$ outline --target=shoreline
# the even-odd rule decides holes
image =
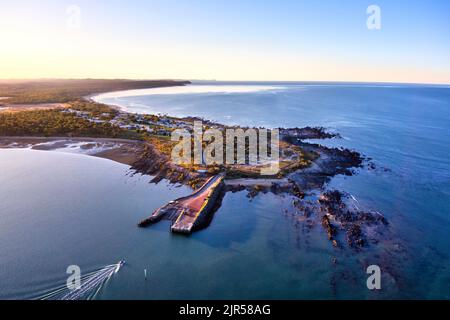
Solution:
[[[142,147],[143,141],[109,138],[72,137],[74,138],[66,137],[6,137],[0,136],[0,149],[11,149],[15,148],[22,149],[28,149],[44,151],[54,151],[58,149],[63,149],[68,146],[71,142],[86,143],[85,151],[92,147],[92,144],[98,144],[102,145],[109,144],[116,144],[116,146],[109,149],[103,150],[96,153],[88,154],[80,152],[77,154],[82,154],[88,156],[92,156],[110,160],[123,164],[131,166],[138,160],[137,151]],[[54,142],[54,145],[42,145]]]
[[[239,192],[244,200],[247,193],[249,203],[253,201],[258,205],[276,197],[280,204],[280,208],[273,208],[272,212],[280,219],[289,219],[301,240],[307,241],[308,233],[315,228],[313,232],[320,233],[320,239],[324,239],[331,251],[328,257],[332,268],[338,268],[345,258],[344,253],[363,259],[365,253],[375,250],[382,253],[383,267],[391,268],[393,263],[408,253],[397,229],[396,221],[386,209],[380,213],[374,210],[381,208],[365,200],[364,195],[338,184],[327,183],[336,176],[352,175],[361,169],[372,170],[371,161],[358,153],[350,150],[346,151],[320,145],[323,140],[308,141],[308,139],[327,139],[340,138],[339,134],[313,128],[286,128],[285,133],[285,140],[308,151],[318,153],[317,157],[308,168],[303,168],[285,175],[282,179],[250,178],[228,179],[224,181],[223,194]],[[5,141],[21,143],[24,145],[30,142],[34,144],[49,142],[55,142],[55,146],[37,146],[36,150],[53,150],[61,147],[57,140],[64,141],[85,142],[89,144],[118,143],[117,147],[86,155],[98,157],[130,166],[133,172],[151,176],[152,182],[156,183],[164,179],[171,183],[187,183],[180,180],[180,172],[172,172],[173,167],[168,166],[166,159],[147,143],[139,140],[108,138],[53,136],[49,137],[11,136],[0,136],[0,149]],[[392,278],[401,280],[402,276],[399,270],[392,269]],[[119,106],[107,104],[107,106],[122,113],[130,113]],[[218,214],[228,213],[229,199],[224,199],[223,211]],[[236,210],[241,211],[252,204],[241,204]],[[138,219],[145,218],[148,211],[138,213]],[[171,120],[175,117],[163,116],[159,118]],[[352,192],[357,198],[345,191]],[[143,176],[144,181],[151,180]],[[390,221],[384,217],[385,212]],[[170,196],[174,197],[174,193],[170,192]],[[214,219],[214,211],[210,218]],[[395,253],[392,248],[395,243]],[[197,119],[195,116],[188,119]],[[176,126],[175,120],[172,125]]]
[[[293,208],[301,214],[306,223],[321,224],[335,247],[340,246],[333,236],[338,228],[353,232],[348,243],[350,247],[363,247],[368,243],[366,235],[359,225],[364,222],[383,221],[373,218],[373,212],[364,212],[352,208],[347,211],[354,217],[365,217],[366,220],[354,218],[338,222],[331,218],[333,212],[323,206],[312,205],[306,198],[315,193],[319,194],[315,201],[319,203],[321,198],[328,198],[324,186],[336,175],[353,175],[356,169],[364,167],[366,158],[357,152],[348,149],[330,148],[322,145],[306,142],[304,140],[342,138],[338,133],[331,133],[322,127],[280,128],[280,153],[290,152],[291,156],[284,159],[287,164],[276,177],[265,177],[253,174],[254,166],[247,165],[225,166],[214,172],[176,165],[171,162],[170,155],[161,150],[157,136],[150,136],[142,141],[123,139],[83,137],[28,137],[22,136],[0,137],[0,148],[17,147],[27,147],[40,150],[54,150],[64,148],[72,142],[85,143],[84,150],[91,148],[98,147],[101,151],[86,154],[129,165],[134,172],[152,177],[150,183],[157,183],[167,179],[170,183],[187,185],[196,190],[211,178],[223,173],[225,184],[221,199],[226,192],[237,192],[246,190],[250,199],[261,193],[285,194],[294,197]],[[146,116],[158,118],[158,123],[171,123],[170,128],[182,127],[192,123],[198,117],[189,117],[181,118],[169,116],[156,116],[150,114]],[[118,106],[95,102],[94,104],[107,107],[116,112],[116,117],[138,117]],[[247,128],[242,126],[228,126],[202,119],[209,126],[215,126],[222,129],[231,128]],[[92,103],[96,94],[83,97],[81,101]],[[98,118],[89,118],[82,114],[84,119],[97,121]],[[75,110],[75,120],[79,114]],[[297,158],[292,158],[293,151]],[[74,112],[69,108],[66,112]],[[303,158],[306,153],[308,158]]]
[[[313,154],[317,154],[317,159],[313,160],[305,167],[301,169],[288,165],[288,170],[293,170],[292,174],[284,172],[283,176],[272,180],[270,184],[279,183],[286,185],[285,179],[291,180],[293,173],[306,170],[315,167],[311,173],[320,175],[320,171],[326,171],[325,176],[331,177],[340,174],[352,175],[350,169],[361,167],[364,159],[359,153],[346,149],[333,149],[317,144],[307,143],[302,140],[317,139],[322,140],[342,137],[337,133],[331,133],[322,127],[309,127],[297,128],[280,128],[280,143],[286,142],[294,146],[301,146],[302,150],[308,150]],[[139,141],[141,147],[129,152],[122,152],[128,155],[117,156],[117,149],[102,151],[92,155],[108,159],[132,166],[132,169],[143,174],[155,175],[154,183],[166,178],[172,183],[179,183],[186,184],[186,179],[181,180],[176,174],[168,174],[170,170],[190,176],[189,171],[178,165],[172,165],[170,159],[164,154],[155,149],[149,141]],[[56,140],[86,142],[118,142],[122,145],[132,143],[136,146],[137,140],[107,138],[54,136],[48,137],[20,136],[0,136],[0,147],[2,147],[1,140],[6,140],[13,144],[18,141],[9,141],[15,139],[21,141],[34,141],[35,143],[27,142],[34,148],[35,144],[54,141]],[[62,109],[71,110],[71,103],[60,104],[55,103],[53,104],[35,104],[10,106],[14,112],[41,110],[57,110]],[[232,187],[251,187],[268,188],[268,183],[264,183],[264,179],[249,177],[236,177],[226,179]],[[222,129],[229,128],[241,128],[245,129],[249,127],[237,126],[229,126],[193,116],[181,118],[167,115],[163,117],[177,122],[201,120],[211,126],[217,126]],[[80,98],[85,101],[105,106],[122,114],[129,116],[133,114],[121,106],[101,103],[96,101],[94,97],[104,93],[93,93]],[[195,174],[194,179],[199,179],[194,186],[195,187],[204,182],[211,174],[199,180],[200,174]],[[340,158],[336,163],[327,160],[335,157]],[[154,161],[159,164],[159,169],[154,165],[150,161]],[[240,186],[235,181],[239,179],[243,182]],[[307,189],[307,183],[303,183],[302,187]],[[325,154],[326,161],[322,159]],[[317,166],[316,161],[322,165]],[[128,90],[110,91],[117,92]]]

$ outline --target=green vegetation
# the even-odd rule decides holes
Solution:
[[[108,122],[118,115],[119,111],[109,106],[85,100],[84,97],[96,93],[125,90],[185,85],[189,81],[155,80],[144,80],[140,81],[130,80],[103,80],[86,79],[78,80],[0,80],[0,97],[7,97],[0,101],[0,105],[52,103],[68,103],[70,109],[86,113],[89,117]],[[137,139],[142,139],[147,135],[140,130],[134,131],[128,130],[106,123],[95,123],[71,113],[66,113],[59,110],[32,110],[34,111],[8,112],[0,113],[0,136],[80,136]],[[154,116],[149,116],[152,120]]]
[[[119,111],[107,105],[99,103],[91,102],[84,100],[80,100],[69,103],[71,109],[81,111],[88,112],[92,114],[94,116],[98,116],[101,114],[106,113],[110,113],[116,115],[120,112]]]
[[[156,80],[104,80],[85,79],[81,80],[0,80],[0,97],[9,97],[5,100],[1,100],[1,103],[7,104],[26,104],[49,103],[64,103],[76,100],[92,94],[114,91],[159,87],[172,86],[188,84],[188,81]]]
[[[142,139],[138,133],[113,126],[108,123],[94,123],[87,120],[79,118],[72,114],[68,113],[64,113],[59,110],[38,110],[36,111],[29,111],[10,113],[0,113],[0,136],[45,136],[90,137],[118,138],[129,139]]]
[[[113,119],[117,115],[119,114],[119,111],[107,105],[88,101],[84,100],[77,100],[79,101],[70,102],[69,105],[70,109],[83,112],[87,112],[91,117],[97,117],[101,120],[109,121]]]
[[[171,141],[171,137],[165,136],[149,135],[145,137],[146,142],[147,141],[155,147],[160,153],[165,155],[169,157],[171,157],[172,152],[173,148],[176,144],[176,142]]]
[[[143,115],[123,114],[113,107],[86,100],[85,96],[96,93],[111,91],[179,85],[187,84],[189,82],[177,81],[142,81],[120,80],[52,80],[30,81],[0,81],[0,96],[9,98],[0,100],[0,104],[15,104],[64,103],[68,109],[47,109],[23,110],[0,113],[0,136],[23,136],[68,137],[116,138],[138,140],[143,140],[154,146],[159,153],[170,159],[173,148],[176,143],[167,134],[173,130],[173,126],[165,125],[180,119],[167,117],[163,119],[155,115]],[[299,147],[286,142],[280,141],[280,171],[275,177],[280,178],[290,172],[307,167],[317,158],[317,154],[307,153]],[[246,164],[236,165],[211,166],[187,164],[182,166],[190,171],[206,170],[209,174],[226,173],[227,178],[259,178],[261,166],[249,165],[249,142],[245,141],[246,155]],[[151,133],[146,130],[147,125],[152,129]],[[223,149],[225,159],[226,145]],[[237,149],[237,144],[234,151],[236,157]],[[190,118],[183,121],[191,122]],[[194,180],[193,185],[199,182]]]

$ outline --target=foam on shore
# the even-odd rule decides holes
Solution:
[[[219,93],[244,93],[283,89],[281,86],[261,85],[191,85],[187,86],[181,86],[167,87],[144,89],[131,90],[111,92],[100,94],[92,97],[93,100],[100,102],[104,99],[110,99],[135,96],[158,95],[183,94]]]

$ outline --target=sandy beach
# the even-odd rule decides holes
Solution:
[[[49,138],[45,137],[0,137],[0,148],[29,148],[34,150],[49,151],[62,151],[79,153],[111,160],[128,165],[134,164],[139,158],[144,146],[143,142],[139,141],[120,139],[96,138],[81,138],[53,137]]]

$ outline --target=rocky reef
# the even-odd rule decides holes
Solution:
[[[378,212],[361,210],[355,206],[350,206],[346,203],[351,197],[337,190],[331,190],[321,194],[318,201],[320,205],[320,212],[323,213],[322,220],[322,224],[333,244],[337,245],[337,238],[338,232],[342,230],[345,234],[348,245],[353,248],[363,247],[369,244],[368,238],[369,228],[382,228],[388,226],[388,222],[384,216]]]

